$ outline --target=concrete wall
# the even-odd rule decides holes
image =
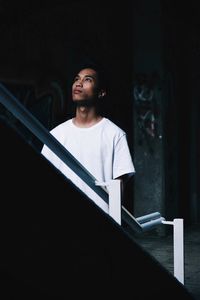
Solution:
[[[162,44],[161,33],[162,35],[160,1],[151,1],[143,0],[136,3],[133,14],[134,16],[134,35],[133,70],[134,75],[133,80],[133,92],[138,86],[138,81],[141,88],[141,77],[150,90],[148,91],[149,95],[143,93],[143,98],[148,99],[151,91],[153,94],[151,101],[154,102],[154,109],[150,108],[154,114],[156,127],[155,136],[151,136],[148,132],[144,120],[145,116],[145,112],[143,112],[143,122],[137,109],[138,105],[145,106],[143,111],[146,109],[146,114],[149,109],[148,104],[142,100],[137,100],[133,93],[134,108],[133,112],[134,142],[134,155],[136,171],[134,190],[134,212],[135,216],[139,216],[158,211],[165,215],[163,193],[164,174],[163,169],[163,145],[162,122],[162,100],[161,81],[163,74],[162,51]]]

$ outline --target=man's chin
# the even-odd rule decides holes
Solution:
[[[90,100],[73,100],[74,105],[77,107],[90,107],[95,105],[96,103],[96,101]]]

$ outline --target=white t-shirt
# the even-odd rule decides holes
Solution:
[[[88,128],[81,128],[76,126],[71,119],[64,122],[53,129],[50,132],[96,179],[98,181],[103,182],[107,182],[112,179],[114,179],[125,174],[134,175],[135,170],[128,145],[126,135],[124,131],[107,118],[103,118],[100,122]],[[77,175],[45,145],[42,147],[42,154],[57,168],[99,206],[105,211],[108,212],[107,204]]]

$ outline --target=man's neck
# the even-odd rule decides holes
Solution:
[[[98,123],[102,118],[103,117],[99,115],[94,108],[84,107],[78,107],[76,110],[76,115],[73,119],[73,122],[76,126],[81,127],[90,127]]]

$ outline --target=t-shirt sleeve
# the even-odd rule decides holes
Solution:
[[[114,152],[113,175],[114,179],[115,179],[123,175],[126,175],[131,176],[135,173],[135,169],[131,155],[127,140],[126,135],[127,134],[123,134],[117,142],[115,148]]]

